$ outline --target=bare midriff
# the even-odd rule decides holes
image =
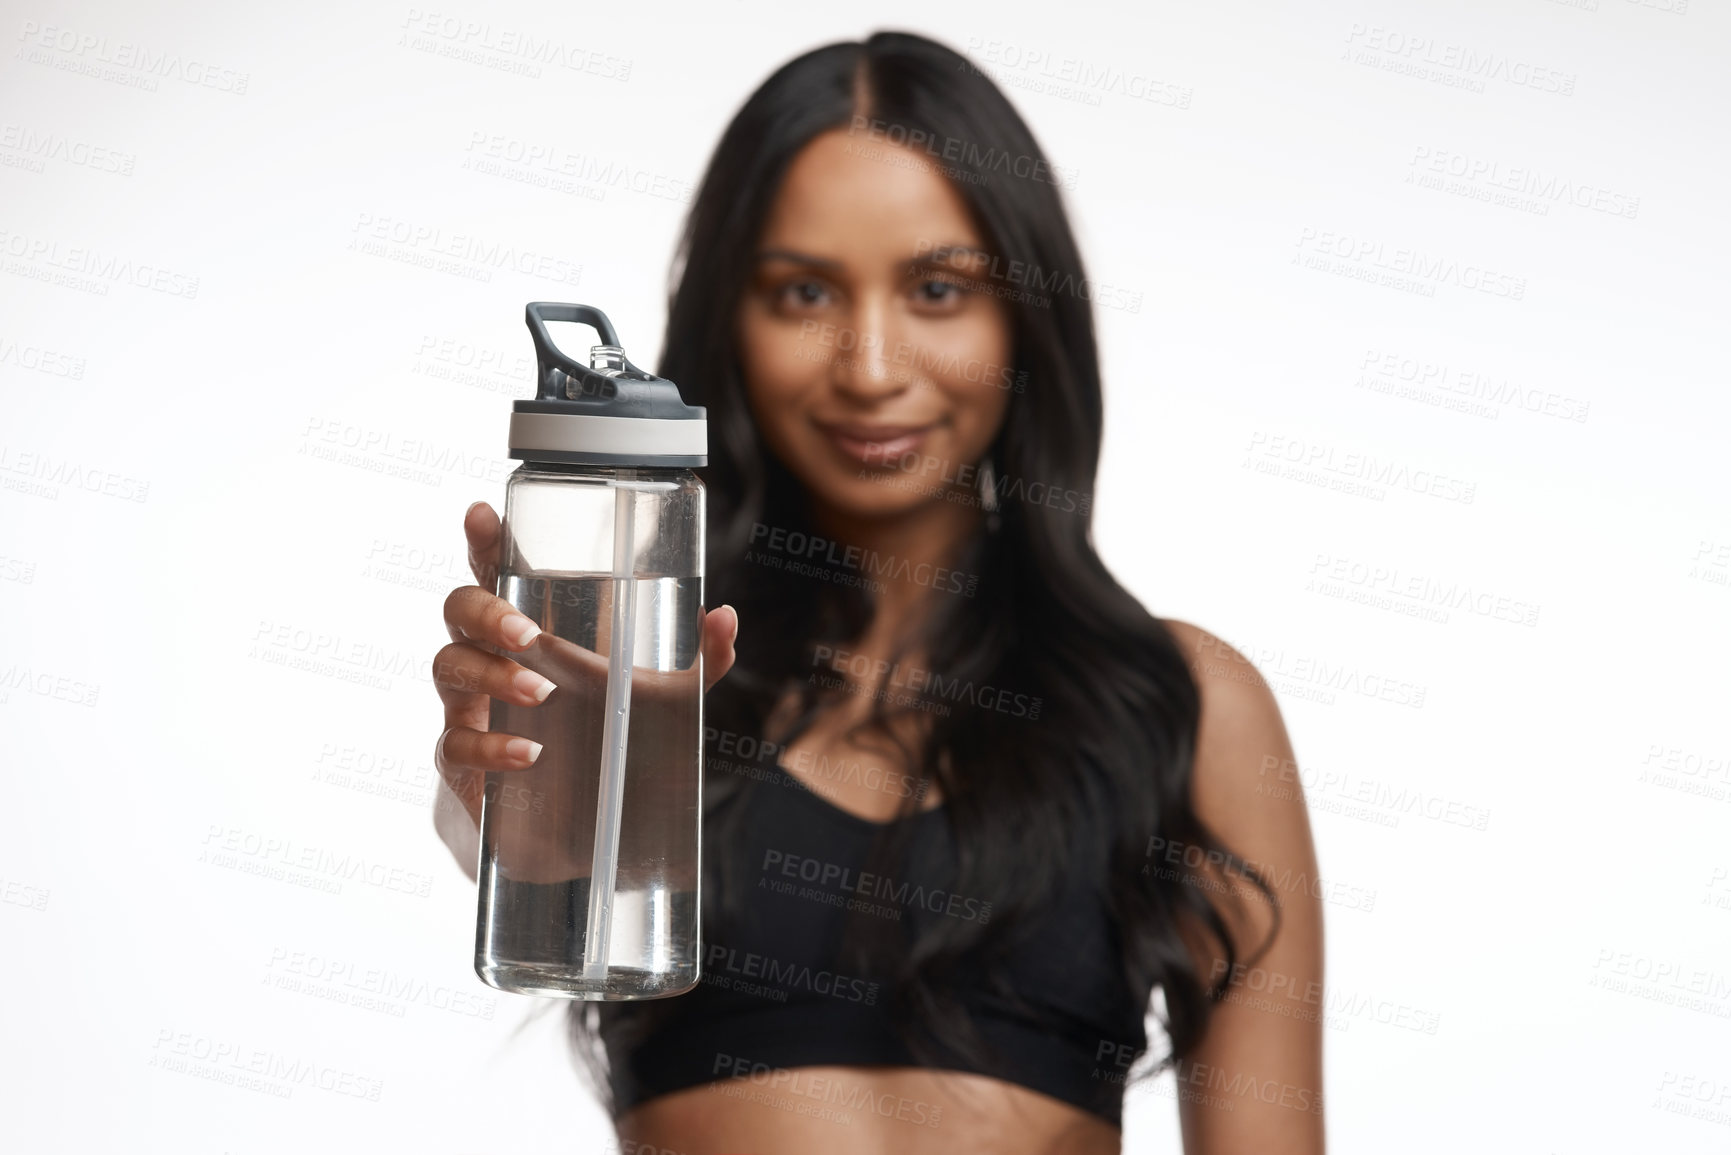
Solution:
[[[623,1149],[698,1155],[953,1155],[957,1152],[991,1152],[995,1155],[1120,1155],[1121,1131],[1097,1116],[1046,1095],[1004,1081],[970,1073],[905,1067],[810,1066],[733,1076],[659,1096],[637,1106],[616,1121]]]

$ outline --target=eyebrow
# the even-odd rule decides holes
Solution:
[[[954,257],[963,256],[976,260],[990,260],[990,254],[976,247],[969,245],[956,244],[936,247],[927,253],[908,261],[909,265],[914,266],[938,264],[955,266]]]
[[[753,259],[759,263],[774,260],[780,260],[794,263],[834,269],[841,267],[841,262],[826,258],[822,258],[791,250],[778,249],[760,250]]]
[[[990,254],[974,246],[962,244],[954,244],[936,247],[924,253],[909,258],[903,263],[903,267],[910,270],[933,265],[946,265],[954,267],[958,256],[966,257],[971,260],[990,260]],[[841,269],[842,262],[789,249],[766,249],[755,253],[754,262],[761,263],[777,260],[827,269]]]

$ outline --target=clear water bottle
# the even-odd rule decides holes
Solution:
[[[510,426],[510,456],[524,462],[507,479],[497,592],[543,630],[527,650],[509,655],[557,686],[542,704],[528,708],[493,699],[490,727],[542,743],[542,753],[526,770],[488,773],[482,803],[475,969],[485,983],[513,993],[595,1000],[647,999],[688,992],[699,980],[703,672],[700,644],[703,609],[705,490],[691,468],[707,464],[706,410],[684,405],[675,384],[642,371],[626,359],[608,317],[594,307],[536,301],[525,310],[538,359],[538,395],[515,403]],[[594,327],[603,339],[583,365],[560,352],[548,334],[547,322],[576,322]]]

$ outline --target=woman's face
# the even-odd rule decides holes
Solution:
[[[739,318],[740,346],[749,405],[766,446],[804,483],[820,510],[850,518],[891,518],[944,499],[950,487],[972,488],[981,459],[1001,426],[1009,399],[1011,332],[1008,310],[998,296],[971,286],[967,274],[985,244],[962,199],[923,154],[836,130],[815,138],[794,160],[774,203],[751,270]]]

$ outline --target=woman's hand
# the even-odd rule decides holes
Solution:
[[[445,710],[445,726],[435,747],[435,763],[443,785],[435,814],[437,829],[467,873],[472,873],[487,772],[524,770],[534,765],[542,750],[523,736],[489,731],[492,698],[521,707],[537,707],[558,688],[570,695],[587,696],[604,692],[608,659],[544,632],[506,601],[495,595],[500,526],[498,515],[482,501],[468,509],[464,521],[470,567],[479,584],[454,589],[444,604],[444,618],[452,641],[434,656],[434,683]],[[739,620],[730,606],[704,614],[701,643],[706,691],[731,668]],[[654,671],[640,670],[632,674],[638,689],[653,695],[658,677]],[[467,827],[455,819],[458,809],[468,817]],[[522,655],[522,663],[506,654]]]

